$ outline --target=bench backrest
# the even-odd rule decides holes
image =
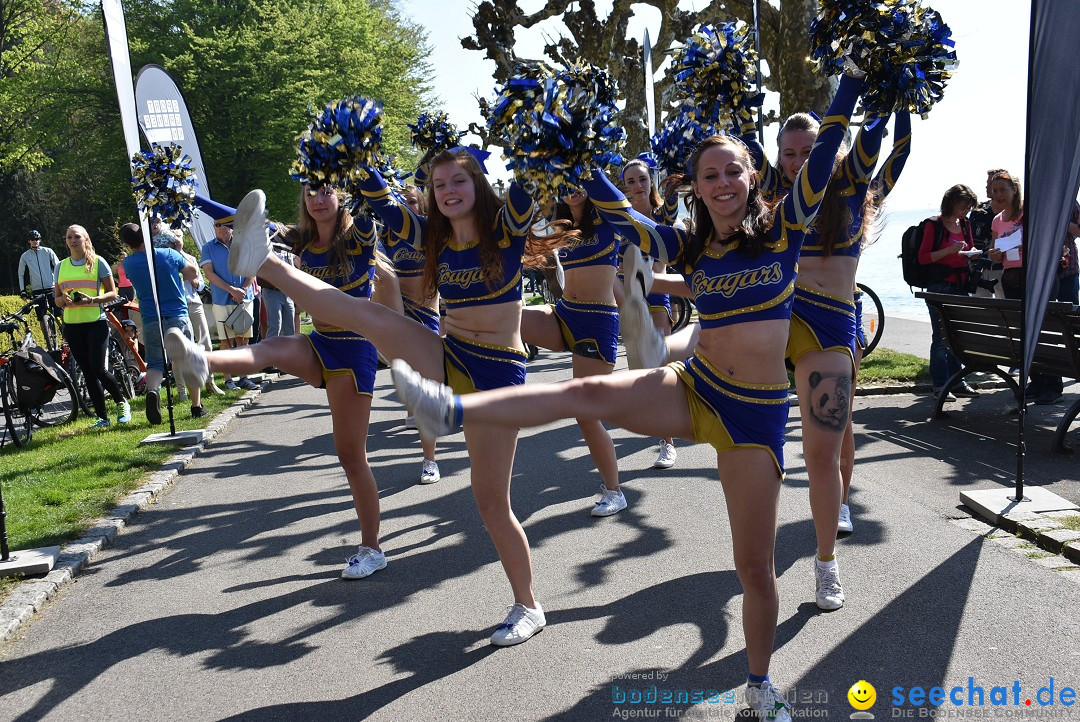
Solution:
[[[966,365],[1019,366],[1022,340],[1020,306],[1020,300],[957,296],[945,294],[916,293],[940,312],[944,320],[944,331],[946,342],[953,354]],[[1038,337],[1031,372],[1065,376],[1071,378],[1080,377],[1080,354],[1077,349],[1076,336],[1080,326],[1080,311],[1068,303],[1050,302]]]

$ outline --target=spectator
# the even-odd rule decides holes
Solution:
[[[60,263],[59,259],[52,249],[42,245],[41,234],[36,230],[31,230],[28,235],[29,249],[20,256],[17,273],[20,293],[26,297],[28,290],[35,295],[45,295],[52,310],[59,313],[54,301],[54,277],[56,269]],[[47,309],[39,305],[36,310],[39,321],[43,326],[43,319]],[[29,285],[26,281],[25,274],[29,270]]]
[[[253,278],[245,278],[233,275],[228,270],[228,254],[232,239],[232,219],[225,221],[214,221],[215,237],[203,246],[201,266],[211,286],[211,294],[218,338],[223,348],[239,348],[247,345],[253,334],[251,328],[241,334],[227,327],[225,321],[237,305],[242,305],[253,320]],[[251,390],[258,386],[245,375],[235,382],[230,374],[225,381],[225,389],[234,391],[240,388]]]
[[[130,406],[116,380],[106,368],[106,354],[110,328],[101,305],[115,301],[117,296],[112,273],[108,263],[97,255],[86,229],[78,225],[71,225],[66,232],[66,243],[71,256],[58,265],[54,279],[54,298],[57,306],[63,309],[64,335],[71,352],[84,376],[87,391],[98,419],[90,428],[107,429],[110,425],[105,403],[104,390],[108,391],[116,405],[118,424],[130,423]]]
[[[205,313],[202,295],[204,291],[208,292],[205,281],[200,271],[193,280],[183,279],[183,285],[189,320],[191,324],[195,342],[208,351],[212,351],[212,342]],[[187,261],[197,266],[197,259],[183,250],[183,240],[174,234],[170,247],[178,253]],[[204,388],[215,395],[224,395],[224,391],[216,385],[213,375],[209,375]]]
[[[1004,253],[997,249],[998,240],[1008,238],[1021,230],[1023,215],[1020,186],[1016,178],[1006,171],[1001,171],[993,176],[990,183],[992,200],[1003,208],[995,217],[992,223],[992,238],[995,245],[987,251],[991,259],[996,263],[1002,263],[1001,288],[1005,298],[1018,299],[1022,297],[1023,289],[1022,247]]]
[[[136,224],[130,223],[120,227],[120,239],[130,251],[123,265],[140,301],[146,367],[146,417],[152,425],[161,424],[160,386],[166,368],[162,343],[163,332],[171,328],[178,328],[189,340],[194,338],[187,311],[187,304],[181,278],[191,281],[198,276],[198,267],[171,248],[146,248],[141,228]],[[200,386],[189,387],[192,418],[198,418],[204,414],[201,404]],[[153,252],[154,258],[157,298],[155,302],[146,254]],[[159,234],[154,240],[172,244],[176,239],[170,234]],[[160,327],[158,314],[160,304]],[[177,383],[183,383],[179,377]]]
[[[925,225],[923,239],[919,253],[919,264],[944,266],[943,279],[926,287],[927,292],[963,295],[967,295],[968,266],[965,252],[974,250],[972,232],[966,217],[977,202],[976,194],[967,186],[958,184],[947,190],[942,199],[940,216]],[[928,306],[932,330],[930,353],[930,371],[935,399],[939,397],[949,380],[962,366],[945,344],[942,319],[933,307]],[[964,382],[953,392],[963,396],[974,396],[978,393]],[[946,400],[954,402],[955,398],[951,392]]]
[[[117,287],[118,295],[125,300],[126,304],[135,301],[135,291],[123,268],[123,261],[128,255],[127,249],[121,249],[120,254],[120,261],[117,265],[116,269]],[[116,314],[123,319],[127,320],[127,309],[123,308],[121,314]]]
[[[985,252],[993,244],[992,225],[994,217],[1004,209],[1004,205],[994,200],[991,196],[991,181],[997,174],[1007,172],[1003,169],[992,169],[987,171],[986,194],[989,199],[972,211],[970,215],[970,220],[975,248]],[[994,263],[991,268],[985,270],[982,275],[982,280],[995,282],[994,292],[982,287],[977,288],[975,293],[977,297],[993,297],[1004,298],[1000,284],[1000,278],[1003,270],[1001,263]]]
[[[1080,203],[1073,201],[1069,224],[1067,226],[1061,265],[1058,271],[1059,286],[1057,300],[1074,304],[1080,303],[1080,265],[1078,259],[1076,239],[1080,234]]]
[[[1080,205],[1074,200],[1070,213],[1069,222],[1065,234],[1062,253],[1056,279],[1057,287],[1051,289],[1049,300],[1065,301],[1073,304],[1077,304],[1077,284],[1078,276],[1077,251],[1075,239],[1080,233]],[[1025,389],[1025,399],[1032,401],[1037,405],[1049,405],[1057,403],[1062,399],[1064,386],[1062,376],[1032,373]]]
[[[265,338],[272,338],[278,336],[291,336],[298,333],[299,329],[295,327],[296,308],[292,299],[280,291],[269,282],[263,281],[261,284],[263,301],[266,310],[267,326]],[[284,240],[289,230],[278,223],[277,230],[271,239],[273,252],[284,262],[292,266],[296,266],[296,256],[290,251],[291,245]]]

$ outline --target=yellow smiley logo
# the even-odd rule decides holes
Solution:
[[[872,685],[864,680],[860,680],[851,687],[848,692],[848,700],[852,707],[857,710],[864,711],[873,706],[876,700],[876,690]]]

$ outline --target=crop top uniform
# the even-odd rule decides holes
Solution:
[[[507,195],[507,202],[498,212],[491,232],[497,241],[503,276],[490,288],[485,279],[478,238],[460,244],[448,239],[438,252],[436,273],[438,291],[448,310],[522,301],[522,260],[534,210],[533,199],[517,184],[512,182]],[[461,394],[524,383],[527,354],[521,349],[481,343],[448,333],[443,339],[446,382],[456,393]],[[393,195],[377,171],[366,167],[358,182],[361,192],[391,233],[413,248],[422,251],[426,218],[416,214]]]
[[[843,77],[808,160],[795,179],[792,190],[777,209],[763,252],[756,257],[725,249],[716,252],[708,246],[695,262],[680,258],[690,236],[682,229],[658,224],[632,210],[623,195],[598,171],[584,186],[603,217],[651,257],[679,268],[694,295],[702,328],[715,328],[746,322],[776,319],[790,319],[798,256],[805,237],[821,203],[835,160],[863,81]],[[779,474],[783,476],[783,442],[788,413],[788,384],[751,384],[734,380],[697,353],[691,358],[670,364],[684,383],[696,441],[709,442],[720,452],[740,448],[764,448],[772,454]]]
[[[379,227],[379,239],[399,278],[421,278],[425,272],[425,256],[423,250],[415,247],[409,242],[394,233],[385,224]],[[402,300],[405,315],[437,333],[440,333],[440,316],[437,310],[431,308],[403,295]]]
[[[674,225],[678,217],[678,209],[679,195],[675,191],[664,198],[662,204],[652,209],[650,216],[656,223],[670,226]],[[670,295],[663,293],[653,293],[646,295],[645,300],[651,313],[665,311],[670,318],[671,314]],[[623,280],[622,265],[623,256],[629,243],[628,239],[620,238],[620,244],[617,262],[617,276],[621,282]]]
[[[297,255],[300,269],[356,298],[371,299],[375,264],[376,231],[372,219],[365,214],[355,216],[353,224],[343,237],[344,269],[331,268],[330,247],[319,248],[310,243],[304,246]],[[358,394],[372,396],[377,368],[377,352],[373,344],[363,336],[347,329],[319,326],[307,337],[322,366],[323,385],[330,377],[345,376],[352,378]]]
[[[861,313],[853,297],[835,295],[823,292],[809,285],[796,282],[793,311],[786,359],[792,368],[807,352],[834,351],[848,356],[854,373]],[[859,259],[863,244],[863,207],[875,167],[888,117],[867,121],[856,136],[854,146],[847,154],[841,167],[841,178],[830,191],[838,194],[844,201],[845,222],[842,237],[833,240],[831,255]],[[814,227],[810,229],[799,257],[825,257],[826,245]],[[910,127],[906,134],[897,138],[887,171],[890,176],[897,170],[897,156],[910,148]],[[910,118],[904,113],[904,119],[898,118],[898,125]]]
[[[564,349],[582,357],[602,360],[614,367],[616,359],[619,329],[619,318],[617,305],[603,302],[572,300],[562,297],[552,306],[564,343]],[[559,262],[566,269],[600,266],[618,267],[619,259],[620,240],[613,227],[594,211],[593,232],[588,238],[583,236],[557,250]]]

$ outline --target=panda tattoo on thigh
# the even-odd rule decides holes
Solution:
[[[852,379],[848,374],[824,375],[814,370],[808,377],[811,390],[809,408],[811,416],[819,425],[831,430],[842,432],[846,427],[850,405]]]

